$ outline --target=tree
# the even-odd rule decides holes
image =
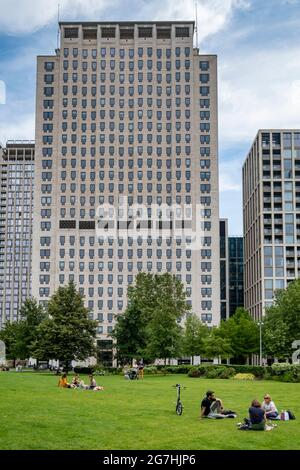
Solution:
[[[192,357],[192,365],[194,362],[194,356],[198,356],[203,355],[204,347],[203,341],[207,337],[208,333],[208,327],[201,322],[197,315],[193,314],[189,314],[186,319],[183,338],[183,354],[187,355]]]
[[[180,353],[180,349],[182,338],[182,328],[177,322],[172,309],[168,305],[163,305],[155,309],[152,314],[152,318],[146,328],[147,342],[144,352],[146,356],[156,358],[163,358],[166,364],[167,358],[177,357]]]
[[[35,357],[42,359],[46,358],[59,360],[65,363],[67,368],[70,361],[75,360],[84,360],[93,355],[95,351],[94,340],[96,336],[96,330],[97,322],[89,319],[88,316],[89,310],[85,308],[83,298],[76,290],[75,284],[72,281],[68,286],[59,287],[50,300],[47,308],[48,318],[41,323],[38,328],[38,338],[35,351]]]
[[[116,340],[116,355],[118,360],[122,363],[132,362],[134,358],[141,358],[146,344],[146,337],[144,321],[142,319],[142,312],[137,307],[133,300],[127,307],[124,313],[116,316],[116,322],[115,327],[111,336]]]
[[[259,349],[259,328],[250,315],[244,308],[237,308],[235,314],[227,320],[222,322],[219,331],[219,335],[230,342],[233,352],[233,356],[237,363],[242,362],[249,359],[252,354],[258,353]]]
[[[205,338],[203,342],[204,348],[204,353],[206,357],[212,359],[217,357],[223,359],[228,359],[233,356],[233,350],[229,340],[221,337],[218,332],[217,328],[213,328],[209,336]]]
[[[285,357],[291,357],[293,351],[292,346],[293,341],[300,339],[300,279],[297,279],[289,284],[287,288],[283,290],[279,290],[275,292],[275,299],[273,307],[269,310],[268,309],[265,317],[268,322],[269,311],[272,318],[281,319],[280,323],[278,319],[277,326],[285,324],[285,334],[288,338],[285,344],[284,348],[286,348],[285,353],[282,351]]]
[[[26,299],[22,306],[20,310],[19,335],[20,346],[20,350],[21,358],[26,359],[32,356],[32,354],[36,346],[38,338],[38,327],[42,321],[46,319],[46,315],[45,311],[43,307],[37,303],[36,299],[32,298],[30,299]]]
[[[179,323],[183,317],[190,309],[190,305],[187,304],[185,291],[182,283],[174,276],[168,273],[162,274],[139,273],[136,277],[134,285],[128,288],[128,307],[122,316],[118,319],[117,324],[112,336],[117,340],[117,353],[129,358],[138,358],[142,357],[147,360],[160,357],[168,357],[173,356],[179,348],[178,339],[181,335],[181,329]],[[126,335],[126,328],[129,329]]]
[[[267,311],[263,321],[263,328],[262,332],[263,342],[263,353],[268,356],[275,357],[281,359],[286,359],[291,357],[291,342],[289,334],[289,329],[288,325],[284,320],[284,318],[278,310],[274,307],[270,307]]]
[[[22,348],[20,342],[20,324],[16,322],[6,322],[4,328],[0,332],[0,339],[5,342],[6,352],[6,359],[13,360],[15,367],[16,360],[21,357]]]

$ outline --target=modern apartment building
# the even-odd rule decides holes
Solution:
[[[8,141],[5,148],[0,149],[0,185],[1,191],[0,198],[0,328],[7,321],[18,321],[18,312],[25,299],[31,295],[31,269],[33,202],[34,184],[34,160],[35,146],[33,141]]]
[[[226,320],[229,315],[229,264],[228,241],[228,219],[220,219],[220,295],[221,307],[220,311],[221,315],[221,320]]]
[[[127,289],[139,271],[160,273],[169,272],[176,274],[185,284],[189,301],[200,318],[214,326],[220,321],[218,145],[217,84],[217,56],[202,55],[193,46],[194,22],[70,23],[62,22],[60,26],[61,44],[55,55],[39,56],[37,64],[36,138],[36,177],[33,272],[33,294],[44,303],[58,287],[73,279],[84,295],[92,317],[99,321],[98,334],[100,339],[108,341],[114,324],[114,316],[125,310]],[[177,237],[174,230],[179,227],[193,230],[202,241],[194,250],[191,243],[192,236]],[[114,210],[120,218],[112,221]]]
[[[228,277],[229,289],[229,316],[233,315],[238,307],[244,307],[244,283],[243,278],[244,268],[243,245],[243,237],[239,236],[235,237],[231,236],[228,239],[228,271],[229,279]]]
[[[300,260],[300,130],[259,130],[243,167],[243,204],[244,226],[244,272],[245,306],[258,321],[264,313],[264,309],[271,305],[275,289],[286,288],[288,283],[299,276]]]

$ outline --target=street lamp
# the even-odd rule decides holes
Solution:
[[[263,323],[264,322],[260,321],[258,323],[260,331],[260,366],[264,365],[262,363],[262,329]]]

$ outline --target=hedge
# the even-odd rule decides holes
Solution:
[[[220,378],[230,378],[237,374],[252,374],[256,379],[275,380],[285,382],[291,382],[300,383],[300,365],[296,364],[289,364],[285,363],[283,364],[274,364],[271,366],[261,367],[263,366],[237,365],[203,365],[192,367],[188,373],[189,377]]]

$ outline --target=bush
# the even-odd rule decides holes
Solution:
[[[188,375],[190,377],[197,378],[201,376],[200,369],[199,367],[195,366],[193,367],[189,370]]]
[[[235,369],[231,367],[225,367],[223,373],[222,371],[219,377],[221,379],[229,379],[233,377],[236,373]]]
[[[248,373],[240,373],[236,374],[233,378],[239,380],[254,380],[255,378],[254,374]]]
[[[286,382],[299,383],[300,381],[300,365],[296,364],[280,363],[274,363],[272,366],[273,375],[272,379],[278,381],[282,382]]]
[[[145,366],[144,369],[144,374],[148,374],[146,375],[152,374],[156,374],[158,373],[158,369],[157,367],[153,365],[148,365],[150,366]]]
[[[74,369],[74,373],[79,374],[93,374],[95,371],[95,366],[90,366],[92,367],[75,367]]]
[[[235,369],[236,373],[248,373],[253,374],[256,378],[260,378],[260,379],[264,378],[266,373],[268,372],[272,372],[271,367],[267,366],[263,367],[263,366],[243,365],[230,365]]]

